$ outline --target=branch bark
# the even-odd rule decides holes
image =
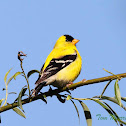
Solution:
[[[23,100],[22,99],[22,103],[23,105],[43,98],[43,95],[47,96],[46,97],[55,95],[62,92],[72,89],[74,89],[78,87],[92,84],[103,82],[117,79],[121,78],[125,78],[126,77],[126,73],[122,73],[124,74],[118,74],[116,75],[103,77],[89,80],[85,81],[86,82],[81,81],[73,84],[68,87],[65,87],[61,89],[57,89],[43,93],[38,95],[34,97],[27,98]],[[16,101],[15,103],[9,104],[0,108],[0,113],[1,113],[10,109],[14,109],[13,108],[18,106],[18,104]]]

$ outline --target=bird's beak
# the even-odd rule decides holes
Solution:
[[[80,41],[81,40],[73,39],[72,42],[74,45]]]

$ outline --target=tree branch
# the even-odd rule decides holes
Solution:
[[[103,82],[117,79],[121,78],[125,78],[126,77],[126,73],[122,73],[124,74],[119,74],[111,76],[104,77],[88,80],[83,82],[83,81],[78,82],[71,85],[69,87],[65,87],[61,89],[57,89],[43,93],[38,95],[34,97],[27,98],[23,100],[22,99],[22,104],[26,104],[31,102],[34,101],[39,100],[37,99],[42,99],[44,94],[46,97],[55,95],[62,92],[72,89],[74,89],[78,87],[92,84]],[[16,101],[15,103],[9,104],[0,108],[0,113],[1,113],[10,109],[14,109],[13,108],[18,106],[18,104]]]

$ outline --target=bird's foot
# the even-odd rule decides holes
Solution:
[[[70,83],[65,86],[69,89],[69,86],[73,84],[73,82],[68,82]],[[71,89],[69,90],[73,90],[75,89]]]
[[[53,91],[50,85],[49,86],[49,91],[51,95],[52,98],[52,91]]]
[[[52,89],[52,88],[49,84],[49,90],[51,93]]]
[[[65,86],[68,87],[74,83],[72,82],[68,82],[70,83]]]
[[[84,79],[83,78],[82,82],[86,82],[88,80]]]
[[[32,96],[36,96],[37,95],[35,90],[34,89],[30,90],[32,91]]]

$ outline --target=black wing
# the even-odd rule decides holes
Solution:
[[[70,63],[74,62],[77,57],[77,53],[75,53],[73,54],[64,56],[59,58],[55,58],[51,60],[49,64],[46,68],[42,73],[41,77],[36,81],[36,84],[42,83],[44,80],[54,75],[62,69],[69,65]]]
[[[43,64],[41,70],[40,71],[41,75],[40,73],[39,76],[36,82],[35,81],[35,85],[40,78],[44,67],[44,64]]]

